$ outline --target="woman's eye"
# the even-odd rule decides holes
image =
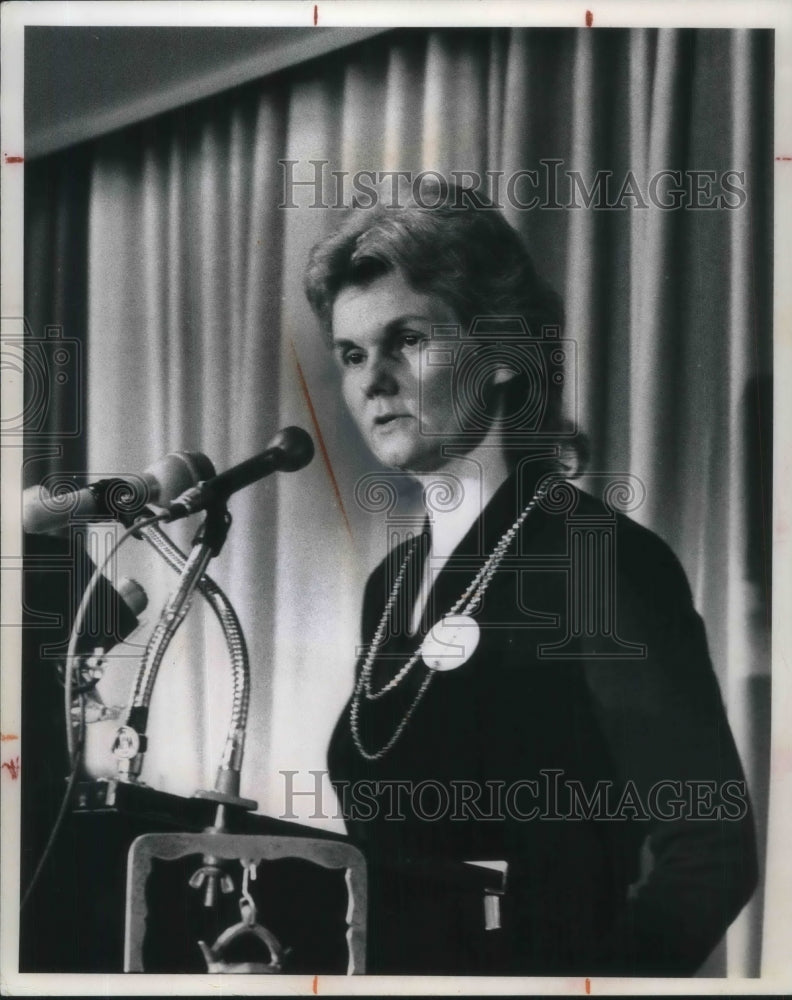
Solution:
[[[410,347],[416,346],[422,341],[422,336],[417,333],[408,332],[401,335],[401,342],[403,346]]]
[[[352,367],[361,365],[365,360],[364,352],[357,350],[350,350],[345,352],[342,358],[342,363],[346,366]]]

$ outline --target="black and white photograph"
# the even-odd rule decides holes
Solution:
[[[317,2],[91,4],[66,1],[2,7],[2,773],[2,990],[9,995],[182,994],[505,992],[587,995],[620,992],[785,992],[792,984],[792,693],[788,668],[789,462],[790,265],[792,12],[781,3],[676,5]]]

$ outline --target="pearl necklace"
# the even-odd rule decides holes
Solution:
[[[350,707],[350,726],[354,744],[363,758],[369,761],[380,760],[396,744],[438,670],[443,668],[433,659],[430,667],[425,648],[429,637],[446,622],[453,618],[475,628],[475,639],[470,644],[470,651],[454,665],[465,663],[478,643],[478,625],[470,616],[478,607],[508,549],[528,516],[548,491],[549,483],[541,486],[513,524],[503,535],[482,567],[457,601],[393,678],[375,692],[370,684],[373,666],[383,641],[387,624],[398,596],[405,573],[415,551],[417,540],[413,540],[398,573],[368,651],[355,687]],[[362,744],[359,729],[359,714],[361,694],[369,701],[376,701],[397,687],[405,679],[422,656],[429,669],[413,701],[388,741],[378,751],[368,752]]]

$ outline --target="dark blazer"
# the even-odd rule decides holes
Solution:
[[[350,836],[366,853],[370,867],[369,971],[373,973],[690,975],[702,963],[752,893],[757,876],[754,830],[744,779],[687,581],[677,559],[657,536],[567,483],[564,497],[552,496],[530,514],[475,614],[482,636],[473,657],[456,669],[436,674],[393,747],[380,761],[366,761],[353,745],[348,705],[336,725],[329,749],[330,772],[342,803]],[[537,473],[522,473],[503,484],[434,583],[420,635],[451,608],[531,496]],[[410,709],[428,670],[420,661],[399,686],[374,703],[360,699],[360,733],[367,750],[381,748]],[[375,692],[397,672],[421,641],[398,624],[409,619],[421,566],[417,547],[372,675]],[[363,607],[362,641],[370,643],[408,548],[407,542],[388,555],[367,582]],[[485,859],[508,862],[505,893],[499,898],[500,928],[485,930],[482,879],[500,878],[463,863]]]

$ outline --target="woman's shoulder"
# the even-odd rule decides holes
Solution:
[[[643,580],[651,581],[653,591],[662,584],[680,590],[689,599],[690,591],[686,575],[681,563],[670,544],[657,533],[636,520],[623,510],[621,501],[599,497],[574,486],[577,503],[567,514],[569,526],[578,521],[588,529],[596,532],[598,526],[601,533],[612,539],[614,564],[618,574],[627,580],[639,583]]]
[[[592,566],[587,567],[587,580],[594,578],[599,583],[590,585],[598,594],[598,600],[606,602],[620,638],[644,647],[650,658],[664,657],[666,653],[696,647],[698,660],[705,661],[706,651],[701,620],[695,608],[688,578],[680,560],[666,540],[622,510],[587,492],[578,489],[578,502],[574,511],[568,514],[568,524],[580,523],[582,530],[589,533],[589,550],[597,551],[599,562],[592,577]],[[591,533],[601,537],[600,544],[592,545]]]

